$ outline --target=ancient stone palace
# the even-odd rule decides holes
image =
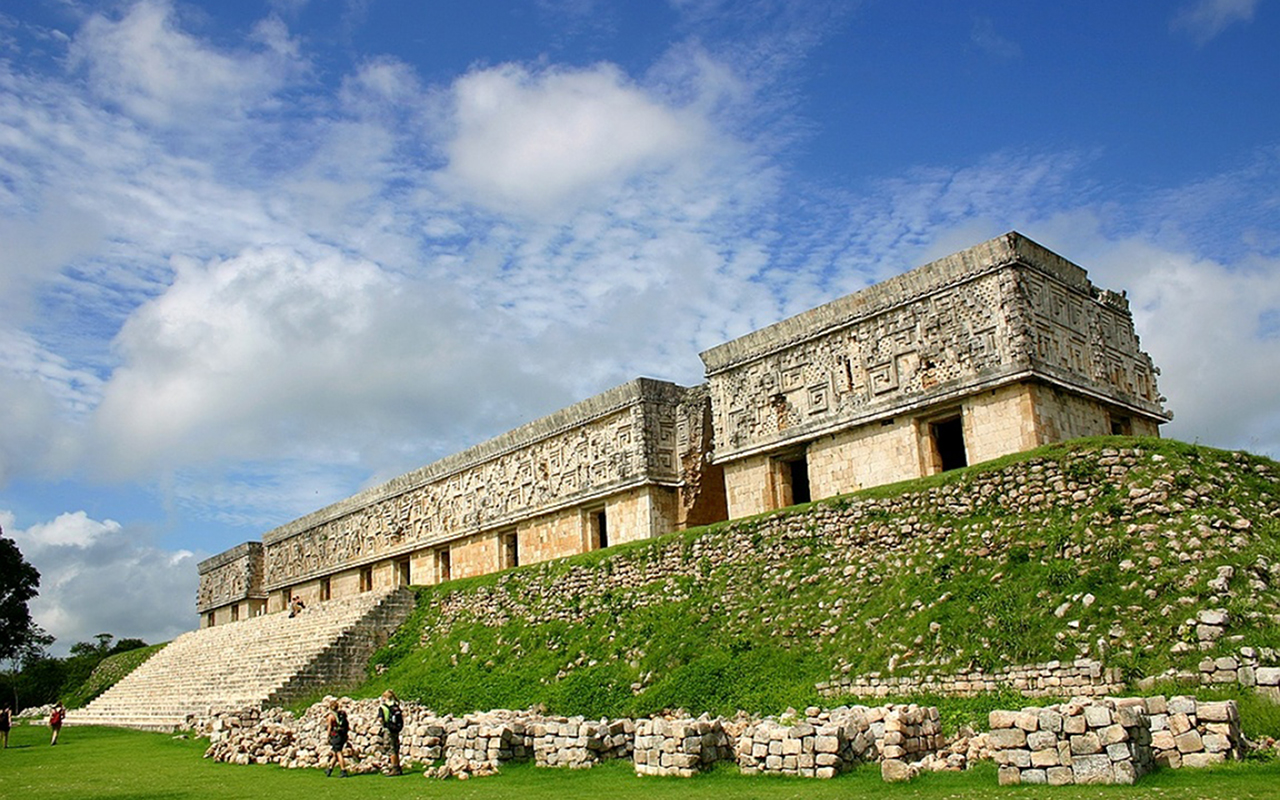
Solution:
[[[1141,350],[1125,295],[1093,286],[1083,269],[1016,233],[1009,233],[703,352],[707,382],[693,388],[641,377],[282,526],[201,563],[197,606],[204,627],[284,610],[294,595],[309,604],[397,585],[426,584],[491,572],[960,467],[1067,438],[1113,434],[1155,435],[1170,415],[1163,407],[1151,358]]]

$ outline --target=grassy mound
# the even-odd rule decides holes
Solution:
[[[1123,668],[1130,679],[1195,668],[1201,657],[1280,646],[1280,516],[1280,466],[1267,459],[1164,440],[1109,437],[1051,446],[954,472],[496,574],[419,589],[418,611],[373,661],[368,693],[388,686],[443,713],[541,704],[553,712],[591,715],[641,715],[675,707],[726,714],[738,709],[767,713],[817,702],[814,684],[840,672],[931,673],[1090,656]],[[1196,613],[1211,607],[1228,610],[1227,635],[1203,650],[1197,636]]]
[[[62,698],[63,703],[69,708],[80,708],[86,705],[113,686],[165,646],[167,642],[133,649],[106,657],[95,667],[82,685]]]

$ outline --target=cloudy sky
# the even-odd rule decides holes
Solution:
[[[703,379],[698,351],[1014,228],[1087,268],[1096,284],[1129,291],[1141,340],[1161,368],[1175,438],[1280,456],[1280,4],[1271,0],[1033,3],[1016,0],[651,0],[473,0],[463,3],[398,0],[33,0],[0,6],[0,525],[44,575],[34,615],[57,638],[56,653],[101,631],[159,642],[195,625],[196,562],[303,514],[641,374],[693,385]]]

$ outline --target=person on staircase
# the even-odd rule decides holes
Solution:
[[[344,752],[347,747],[349,734],[349,722],[348,717],[339,700],[334,699],[329,702],[329,712],[326,718],[326,726],[328,741],[331,751],[329,765],[326,771],[326,777],[331,776],[335,765],[340,768],[340,777],[347,777]]]
[[[292,618],[297,616],[306,607],[300,596],[296,595],[293,595],[290,602],[289,609],[289,617]]]
[[[385,743],[388,749],[389,763],[386,774],[393,776],[402,775],[399,752],[399,736],[403,726],[403,713],[398,703],[398,698],[392,690],[388,689],[382,694],[382,704],[379,711]]]

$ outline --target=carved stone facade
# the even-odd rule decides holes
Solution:
[[[1082,269],[1014,232],[705,351],[707,384],[692,388],[640,378],[268,532],[260,545],[249,543],[202,563],[198,604],[206,624],[219,624],[234,614],[282,610],[295,593],[308,603],[391,585],[431,583],[480,574],[949,469],[1072,437],[1116,433],[1154,435],[1169,416],[1162,408],[1151,359],[1140,350],[1124,295],[1093,287]]]
[[[796,502],[923,475],[1075,436],[1126,433],[1154,435],[1167,418],[1156,389],[1154,365],[1139,348],[1125,297],[1093,286],[1082,269],[1013,232],[704,352],[716,435],[715,463],[725,466],[729,517],[737,517]]]
[[[247,542],[200,562],[197,567],[200,576],[197,600],[197,611],[201,614],[202,628],[256,616],[265,610],[267,596],[263,589],[263,545],[259,542]]]

